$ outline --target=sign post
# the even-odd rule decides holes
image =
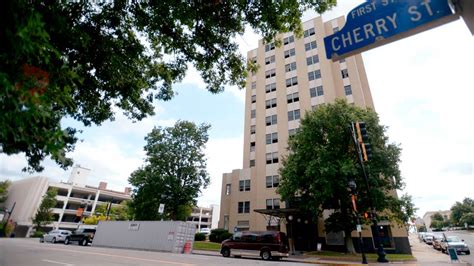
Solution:
[[[458,19],[459,15],[454,12],[449,0],[372,0],[361,4],[349,12],[345,26],[339,31],[331,35],[324,38],[327,58],[336,61],[346,57],[416,34],[452,21]]]

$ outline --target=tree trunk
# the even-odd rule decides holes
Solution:
[[[352,239],[350,231],[349,233],[345,233],[345,241],[347,252],[351,254],[355,254],[356,252]]]

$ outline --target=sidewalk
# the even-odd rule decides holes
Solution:
[[[460,263],[452,263],[449,256],[441,252],[434,250],[432,246],[428,245],[423,242],[420,242],[416,234],[409,234],[409,240],[411,245],[413,256],[417,258],[417,265],[447,265],[452,264],[469,266],[470,264],[462,261],[461,255],[459,258],[461,261]]]

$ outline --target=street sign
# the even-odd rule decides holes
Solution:
[[[158,213],[163,214],[165,205],[164,204],[160,204],[159,206]]]
[[[372,0],[364,3],[351,10],[347,16],[347,21],[343,28],[331,35],[324,38],[327,58],[334,61],[407,37],[449,22],[458,19],[459,15],[455,14],[452,10],[448,0]]]
[[[452,248],[448,248],[448,253],[452,262],[455,261],[459,261],[459,258],[458,258],[456,249]]]

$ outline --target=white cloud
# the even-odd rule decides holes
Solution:
[[[238,169],[242,168],[243,148],[243,135],[234,138],[218,139],[210,139],[207,145],[206,152],[208,160],[208,169],[211,179],[211,183],[209,187],[203,191],[202,195],[198,199],[199,206],[208,206],[211,204],[216,204],[220,205],[220,201],[222,178],[223,173],[231,172],[234,169]]]

